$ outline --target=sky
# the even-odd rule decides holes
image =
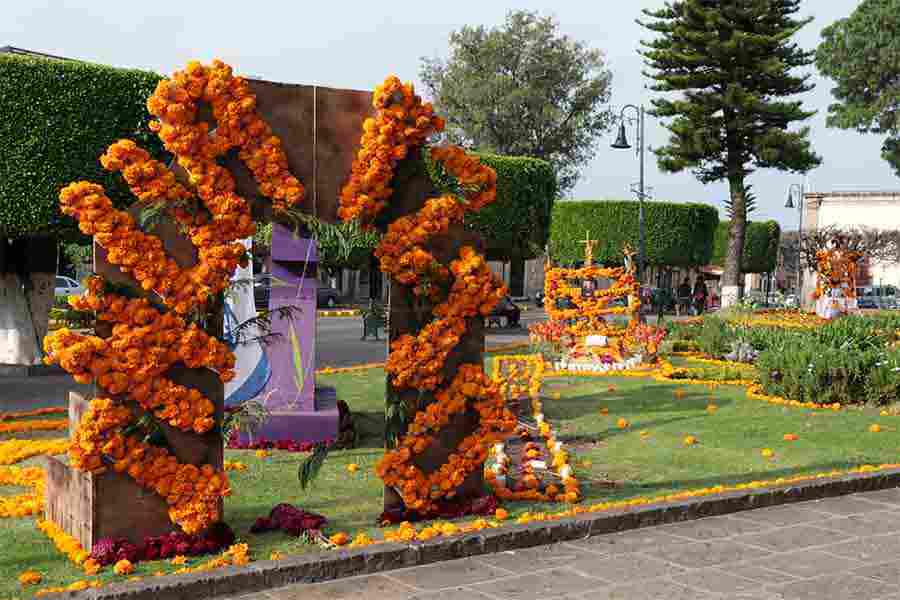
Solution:
[[[236,73],[267,80],[369,90],[391,73],[417,84],[421,57],[447,57],[449,33],[465,25],[500,26],[509,10],[528,9],[557,18],[561,32],[604,52],[612,75],[611,108],[617,110],[626,104],[648,104],[652,94],[637,51],[650,34],[635,23],[642,8],[662,8],[665,0],[596,1],[456,0],[432,5],[404,0],[381,2],[346,0],[324,2],[257,0],[250,2],[193,0],[141,2],[97,0],[6,0],[0,7],[0,46],[8,45],[116,66],[148,69],[167,75],[194,58],[206,62],[217,57],[232,65]],[[816,89],[803,96],[806,108],[820,111],[809,122],[813,147],[823,157],[823,164],[804,179],[808,192],[900,190],[900,180],[880,157],[881,137],[826,128],[825,121],[832,83],[813,71]],[[634,152],[610,149],[616,131],[611,131],[606,139],[599,139],[595,158],[584,167],[581,180],[571,194],[573,200],[633,198],[630,188],[638,179],[638,161]],[[726,183],[700,185],[689,172],[672,175],[659,172],[653,155],[648,152],[646,181],[656,201],[702,202],[720,207],[728,192]],[[803,175],[761,170],[750,179],[758,198],[753,220],[777,219],[784,229],[797,229],[798,212],[784,208],[789,186],[804,183]],[[818,44],[822,28],[851,14],[859,0],[803,0],[801,15],[816,19],[796,36],[798,44],[810,50]],[[656,148],[666,143],[669,134],[654,118],[647,116],[647,145]]]

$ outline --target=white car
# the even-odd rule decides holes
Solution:
[[[79,282],[69,277],[56,275],[55,292],[55,296],[58,298],[65,298],[72,295],[81,295],[84,291],[84,289]]]

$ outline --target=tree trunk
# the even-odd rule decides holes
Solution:
[[[741,295],[742,257],[745,240],[746,220],[746,203],[744,183],[742,177],[732,177],[729,179],[732,204],[732,215],[724,271],[721,278],[721,307],[725,308],[739,302]]]
[[[27,292],[28,306],[35,333],[42,350],[43,340],[48,333],[49,313],[54,304],[55,296],[55,273],[41,272],[31,272],[30,277],[30,285]]]
[[[525,277],[525,263],[524,259],[517,257],[513,257],[510,263],[510,280],[509,287],[511,297],[520,297],[525,295],[524,291]]]
[[[14,273],[0,273],[0,364],[15,365],[35,365],[41,363],[41,354],[37,344],[37,339],[25,294],[19,277]]]

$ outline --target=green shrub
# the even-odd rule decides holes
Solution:
[[[548,240],[552,210],[557,194],[557,180],[552,166],[547,161],[528,157],[506,156],[475,152],[482,163],[494,169],[497,175],[497,200],[482,210],[466,215],[466,224],[479,232],[485,241],[489,260],[531,259],[542,254]],[[440,191],[458,191],[456,182],[432,160],[426,160],[427,171]]]
[[[780,226],[774,220],[764,222],[748,222],[745,231],[745,238],[744,251],[742,257],[742,272],[747,273],[765,273],[772,272],[776,266],[781,234]],[[719,222],[714,235],[714,247],[710,264],[724,265],[727,250],[731,221]]]
[[[761,380],[767,393],[781,396],[794,400],[828,404],[832,403],[849,404],[864,403],[867,399],[867,381],[873,368],[883,354],[882,350],[838,347],[825,343],[814,335],[788,337],[781,346],[774,346],[761,353],[756,363]]]
[[[631,201],[564,201],[554,205],[550,237],[551,254],[555,263],[566,265],[582,261],[584,256],[584,237],[586,233],[598,241],[594,255],[598,264],[621,265],[623,258],[622,251],[625,244],[630,245],[633,251],[638,252],[639,232],[638,203]],[[712,255],[713,239],[718,221],[718,212],[714,207],[701,204],[683,204],[655,202],[645,204],[645,228],[646,264],[655,265],[690,267],[708,264]]]
[[[695,341],[701,352],[713,358],[720,358],[726,353],[730,351],[732,343],[738,339],[734,329],[729,323],[722,319],[712,316],[703,318],[702,325]]]
[[[106,172],[99,163],[99,155],[112,143],[121,138],[132,138],[157,158],[165,157],[161,142],[147,127],[150,117],[144,105],[161,77],[153,73],[120,69],[81,62],[2,54],[0,58],[0,218],[0,236],[13,238],[36,233],[75,233],[74,222],[58,212],[58,193],[61,188],[73,181],[89,180],[103,185],[112,201],[121,208],[134,200],[120,175]]]

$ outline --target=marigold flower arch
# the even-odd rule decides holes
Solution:
[[[212,369],[225,382],[233,377],[234,356],[222,342],[189,321],[190,314],[207,311],[210,298],[225,290],[236,267],[248,259],[239,240],[255,233],[249,203],[237,194],[233,176],[215,160],[234,147],[276,210],[297,206],[305,196],[302,184],[289,173],[280,141],[256,111],[256,100],[245,80],[234,76],[229,66],[215,60],[209,67],[194,62],[159,84],[147,107],[159,120],[151,125],[190,178],[191,189],[179,183],[174,173],[128,139],[113,144],[100,160],[107,170],[120,172],[140,202],[162,202],[168,215],[187,232],[200,257],[195,267],[182,268],[169,256],[159,238],[142,231],[129,213],[115,209],[101,186],[87,182],[72,183],[59,194],[62,211],[78,220],[80,229],[106,250],[108,261],[161,300],[158,307],[145,298],[129,298],[97,275],[90,279],[83,297],[69,299],[74,308],[95,311],[98,321],[113,324],[110,337],[84,336],[63,328],[46,338],[47,363],[58,363],[82,383],[94,382],[105,395],[94,399],[74,432],[69,451],[72,468],[99,472],[108,465],[167,500],[170,518],[189,534],[201,531],[220,518],[220,499],[230,492],[226,473],[209,465],[182,464],[167,449],[149,444],[136,432],[135,416],[123,401],[131,401],[181,431],[202,435],[215,427],[214,407],[208,398],[163,377],[173,364]],[[458,180],[464,196],[445,195],[428,200],[422,211],[392,222],[377,252],[383,272],[439,304],[432,311],[437,318],[415,335],[395,339],[386,367],[396,386],[435,391],[436,402],[415,414],[397,448],[388,450],[377,471],[399,493],[409,509],[427,513],[437,499],[451,497],[468,474],[483,466],[489,446],[512,432],[516,419],[506,408],[498,384],[485,375],[481,364],[463,364],[449,385],[444,385],[443,363],[466,329],[466,319],[489,313],[506,292],[476,250],[466,246],[449,266],[440,265],[424,247],[427,240],[495,199],[496,174],[457,147],[434,148],[430,155]],[[394,191],[390,187],[396,162],[423,145],[430,134],[443,128],[443,122],[408,86],[392,76],[374,92],[375,118],[366,121],[361,148],[341,197],[341,218],[369,221],[383,209]],[[470,408],[479,412],[480,424],[439,469],[426,475],[411,461],[428,447],[452,416]],[[215,137],[209,135],[209,125],[197,119],[200,102],[210,104],[217,127]]]

